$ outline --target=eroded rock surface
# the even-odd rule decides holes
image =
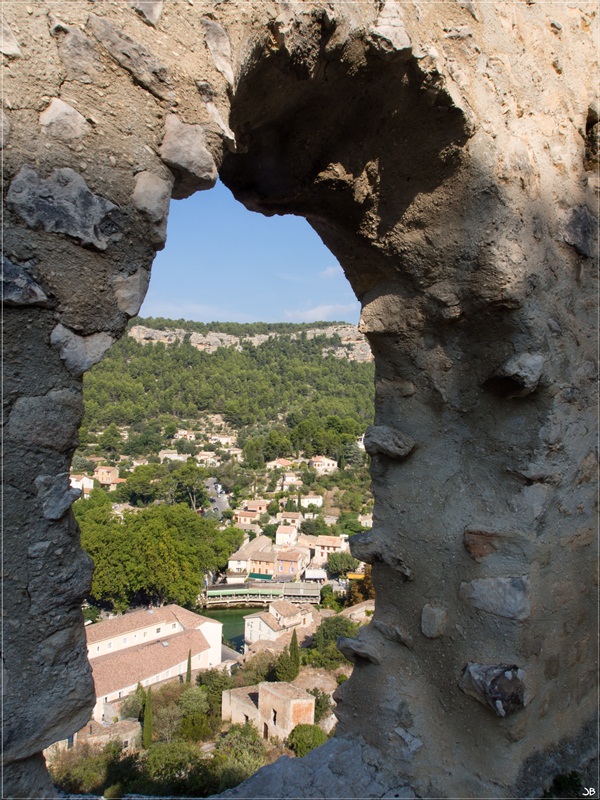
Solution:
[[[94,701],[80,606],[90,584],[91,564],[82,552],[65,482],[81,419],[81,373],[120,335],[142,302],[154,253],[164,244],[168,201],[214,185],[218,173],[239,200],[255,212],[304,215],[342,265],[363,308],[361,324],[376,359],[376,415],[370,437],[375,505],[374,531],[355,538],[354,551],[372,564],[377,603],[373,622],[356,641],[341,644],[356,662],[352,678],[337,691],[338,736],[306,758],[276,762],[228,795],[235,797],[537,797],[555,774],[581,768],[594,757],[595,549],[596,312],[598,99],[596,3],[423,3],[203,2],[52,3],[6,4],[2,25],[3,89],[5,352],[5,792],[7,797],[53,797],[40,752],[85,725]]]

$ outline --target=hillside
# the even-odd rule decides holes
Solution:
[[[186,323],[182,321],[136,319],[132,321],[129,332],[84,378],[85,415],[84,428],[100,431],[111,423],[136,427],[155,421],[160,417],[193,421],[208,413],[220,413],[228,424],[238,429],[254,426],[285,425],[291,429],[312,418],[321,422],[331,416],[353,421],[357,428],[364,430],[373,418],[373,389],[374,367],[372,362],[337,357],[336,351],[353,347],[349,339],[344,342],[342,334],[359,342],[362,337],[353,326],[327,323],[304,325],[282,325],[222,323],[211,329],[201,323]]]

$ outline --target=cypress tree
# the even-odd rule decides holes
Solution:
[[[295,677],[299,674],[301,661],[300,656],[300,650],[298,645],[297,634],[295,628],[293,631],[290,647],[290,658],[294,667],[296,673]]]
[[[144,707],[144,717],[142,737],[142,743],[145,750],[150,748],[152,741],[153,728],[152,715],[152,692],[150,686],[146,694],[146,699]]]
[[[185,682],[188,684],[192,683],[191,682],[191,675],[192,671],[191,664],[191,648],[188,653],[187,668],[186,674],[186,678]]]

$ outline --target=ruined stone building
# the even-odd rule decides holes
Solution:
[[[154,253],[164,246],[169,202],[212,187],[218,175],[247,208],[269,214],[303,215],[339,261],[362,306],[361,324],[375,358],[375,419],[363,442],[371,458],[375,506],[372,530],[351,538],[354,556],[371,564],[377,602],[371,623],[340,647],[356,663],[352,677],[337,691],[337,735],[303,759],[280,760],[231,792],[238,797],[539,797],[554,775],[576,769],[596,789],[596,586],[597,379],[598,7],[594,1],[366,0],[361,2],[277,0],[119,0],[108,2],[34,0],[3,5],[2,60],[4,379],[4,796],[53,797],[41,751],[84,726],[95,702],[80,604],[89,588],[92,564],[82,549],[70,506],[78,493],[69,486],[69,469],[82,416],[82,376],[120,336],[145,297]]]
[[[257,685],[223,691],[222,704],[222,720],[237,724],[244,724],[250,722],[259,732],[264,739],[279,739],[283,743],[298,724],[314,724],[315,696],[286,682],[263,682]]]

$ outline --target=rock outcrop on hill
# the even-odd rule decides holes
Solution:
[[[171,329],[159,330],[140,325],[134,325],[128,330],[128,335],[139,343],[144,344],[160,342],[169,345],[187,340],[194,348],[207,353],[214,353],[221,347],[233,347],[240,351],[244,343],[258,347],[271,339],[286,336],[292,340],[299,338],[297,333],[285,334],[273,333],[250,336],[236,336],[216,331],[211,331],[205,334],[193,332],[189,333],[182,329]],[[341,345],[324,347],[322,351],[323,356],[332,355],[337,358],[359,361],[371,361],[373,357],[366,337],[354,325],[333,325],[322,328],[306,329],[304,334],[309,340],[321,335],[329,338],[340,336]]]
[[[274,0],[100,3],[43,1],[5,4],[2,27],[3,93],[5,485],[4,522],[4,796],[53,797],[41,751],[85,725],[94,703],[80,604],[88,589],[92,565],[81,549],[68,498],[60,498],[60,476],[68,472],[82,414],[81,375],[123,331],[143,300],[155,251],[164,245],[169,200],[212,187],[218,173],[240,201],[253,211],[303,214],[336,256],[362,305],[361,330],[369,340],[376,362],[376,430],[371,434],[375,521],[367,542],[356,537],[356,554],[372,562],[377,604],[373,622],[343,648],[355,662],[354,674],[339,690],[337,737],[305,759],[278,761],[229,794],[238,797],[537,797],[556,773],[584,770],[595,754],[596,601],[596,364],[598,152],[597,3],[518,0],[511,2],[278,2]],[[59,513],[47,513],[48,486]]]

